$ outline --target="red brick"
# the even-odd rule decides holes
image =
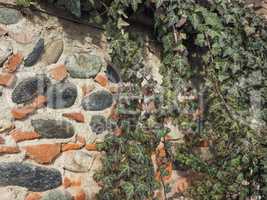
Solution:
[[[95,76],[95,81],[100,84],[100,85],[104,87],[107,86],[108,82],[108,79],[105,73],[98,73],[96,77]]]
[[[72,150],[77,150],[81,149],[84,145],[82,144],[72,143],[68,143],[66,144],[62,144],[62,148],[61,146],[62,150],[62,152]]]
[[[84,191],[82,190],[81,190],[77,192],[74,197],[74,200],[86,200],[86,195]]]
[[[74,112],[72,113],[64,113],[63,116],[67,118],[71,119],[77,122],[84,123],[85,122],[84,115],[82,113],[78,112]]]
[[[49,71],[50,74],[52,78],[58,81],[60,81],[66,78],[68,74],[68,73],[64,65],[65,64],[53,64],[54,68]]]
[[[0,144],[5,144],[5,142],[4,138],[0,136]]]
[[[0,146],[0,154],[8,154],[19,153],[20,151],[18,147],[6,146]]]
[[[11,73],[15,72],[22,62],[23,61],[23,57],[21,53],[17,53],[15,54],[14,54],[8,58],[7,62],[4,64],[4,68],[3,68],[5,72],[7,72]]]
[[[71,185],[71,181],[68,177],[64,177],[63,183],[63,187],[66,188],[70,187]]]
[[[39,134],[33,131],[24,131],[24,132],[20,130],[14,129],[16,130],[11,131],[11,133],[10,134],[13,139],[17,142],[28,140],[31,140],[39,138],[40,136]]]
[[[42,197],[40,193],[34,192],[29,193],[26,197],[25,200],[40,200]]]
[[[15,75],[7,73],[1,73],[0,76],[0,85],[7,87],[10,87],[13,83],[15,80]]]
[[[61,150],[61,145],[59,144],[40,144],[38,145],[33,145],[24,147],[24,148],[26,151],[27,156],[28,156],[32,159],[41,164],[48,164],[50,163],[60,154]]]
[[[39,95],[41,96],[36,97],[33,101],[31,105],[33,106],[31,107],[37,108],[35,109],[43,107],[47,101],[47,97],[43,96]]]
[[[25,118],[29,115],[32,114],[35,110],[35,108],[31,106],[24,106],[26,107],[14,108],[11,110],[11,113],[14,119],[20,120]]]
[[[85,147],[88,151],[97,151],[97,149],[96,144],[86,144]]]

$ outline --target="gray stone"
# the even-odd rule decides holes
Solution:
[[[82,79],[94,77],[101,69],[104,65],[104,64],[100,57],[95,55],[85,54],[75,54],[68,57],[65,62],[66,68],[70,74],[71,77],[76,78],[80,78]]]
[[[106,129],[107,123],[105,117],[100,115],[93,115],[91,119],[90,124],[91,129],[94,133],[99,134],[103,133]]]
[[[25,187],[31,191],[39,192],[49,190],[57,187],[61,185],[62,183],[62,179],[61,174],[58,170],[49,168],[40,167],[35,165],[16,162],[1,162],[0,165],[0,186],[9,186],[11,185]]]
[[[42,138],[69,138],[73,136],[74,134],[74,129],[71,123],[68,122],[64,120],[43,119],[34,119],[36,120],[31,120],[31,123],[34,128],[35,131],[40,134]]]
[[[47,106],[51,108],[57,109],[62,108],[66,108],[71,107],[74,103],[77,97],[77,88],[74,84],[67,82],[61,82],[50,86],[47,91]]]
[[[49,84],[50,84],[50,80],[44,75],[39,75],[37,76],[25,79],[18,84],[15,88],[12,93],[12,101],[18,104],[28,102],[32,100],[39,95],[44,95],[46,91]]]
[[[113,102],[113,99],[112,94],[104,90],[100,90],[102,91],[97,91],[92,93],[88,96],[84,97],[82,101],[82,106],[84,110],[97,111],[103,110],[111,106]]]
[[[21,13],[18,11],[14,9],[2,7],[0,7],[0,23],[9,25],[10,24],[14,24],[18,22],[22,17]]]
[[[45,46],[44,55],[43,53],[42,61],[46,63],[48,65],[52,64],[57,62],[61,55],[63,51],[64,47],[63,39],[62,41],[61,39],[59,40],[53,41],[49,43]]]
[[[90,155],[82,151],[73,151],[66,154],[65,153],[63,157],[64,163],[64,168],[67,170],[74,172],[88,172],[90,169],[93,161],[93,157]]]
[[[72,200],[72,196],[69,194],[71,193],[69,193],[65,191],[65,192],[58,190],[54,190],[50,191],[44,194],[44,196],[40,199],[43,200]]]
[[[2,67],[4,63],[12,53],[13,51],[11,46],[3,46],[5,47],[1,46],[6,44],[4,43],[3,45],[1,42],[0,46],[1,44],[0,49],[0,67]]]
[[[38,40],[34,47],[32,51],[26,58],[24,61],[24,65],[27,66],[33,66],[38,60],[41,56],[44,50],[44,38],[43,40],[42,38]]]
[[[114,83],[119,83],[121,80],[118,70],[113,66],[109,65],[107,67],[106,73],[109,80],[110,81]]]

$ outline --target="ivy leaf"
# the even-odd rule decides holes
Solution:
[[[126,195],[126,199],[128,200],[133,199],[134,193],[134,185],[132,183],[128,182],[124,182],[122,186],[122,188]]]
[[[161,7],[164,1],[165,0],[156,0],[156,8],[157,8]]]
[[[129,24],[121,18],[119,18],[117,24],[117,28],[122,29],[124,27],[129,26]]]

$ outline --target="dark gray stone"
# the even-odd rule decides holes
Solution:
[[[52,191],[45,193],[43,197],[42,196],[41,200],[72,200],[72,198],[71,194],[65,191],[65,192],[58,190],[52,190]]]
[[[106,73],[109,80],[110,81],[114,83],[119,83],[121,80],[120,76],[117,69],[113,66],[109,65],[107,67]]]
[[[4,7],[0,7],[0,23],[9,25],[10,24],[14,24],[18,22],[22,17],[21,13],[18,11],[14,9]]]
[[[38,60],[41,56],[44,50],[44,39],[40,38],[42,39],[39,39],[37,43],[35,45],[32,51],[27,57],[24,61],[24,65],[27,66],[33,66]]]
[[[44,75],[39,75],[37,76],[25,79],[18,84],[15,88],[12,93],[12,101],[18,104],[28,102],[32,100],[39,95],[44,95],[47,89],[47,88],[50,84],[50,80]]]
[[[1,162],[0,165],[0,185],[1,187],[6,186],[19,186],[24,187],[30,190],[30,191],[39,192],[49,190],[57,187],[61,185],[62,183],[62,178],[61,174],[58,170],[49,168],[41,167],[35,165],[29,164],[25,164],[17,162]]]
[[[95,55],[83,54],[75,54],[68,57],[65,62],[66,68],[70,74],[71,77],[75,78],[79,78],[83,79],[88,78],[95,77],[104,65],[104,64],[100,57]]]
[[[84,110],[97,111],[103,110],[111,106],[113,102],[113,98],[111,93],[107,92],[108,91],[100,90],[102,91],[97,91],[92,93],[88,96],[84,97],[82,101],[82,106]]]
[[[64,120],[60,121],[62,120],[44,119],[34,119],[36,120],[31,120],[31,123],[34,128],[35,131],[40,134],[42,138],[69,138],[73,136],[75,131],[71,123],[68,122]]]
[[[94,133],[99,134],[103,133],[106,129],[107,123],[105,117],[100,115],[96,115],[92,116],[90,123],[90,125],[91,129]]]
[[[74,84],[67,82],[61,82],[50,86],[47,91],[47,106],[51,108],[57,109],[62,108],[66,108],[71,107],[74,103],[77,97],[77,88]]]

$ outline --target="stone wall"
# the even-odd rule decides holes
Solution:
[[[46,200],[60,199],[91,200],[98,191],[99,187],[92,177],[94,170],[101,168],[100,153],[95,150],[95,142],[101,140],[107,132],[108,118],[113,106],[120,79],[116,69],[107,65],[108,55],[106,51],[106,43],[105,38],[101,32],[92,28],[62,20],[41,13],[32,13],[26,16],[15,10],[0,7],[0,83],[1,87],[0,108],[0,182],[1,200],[35,200],[39,199]]]

